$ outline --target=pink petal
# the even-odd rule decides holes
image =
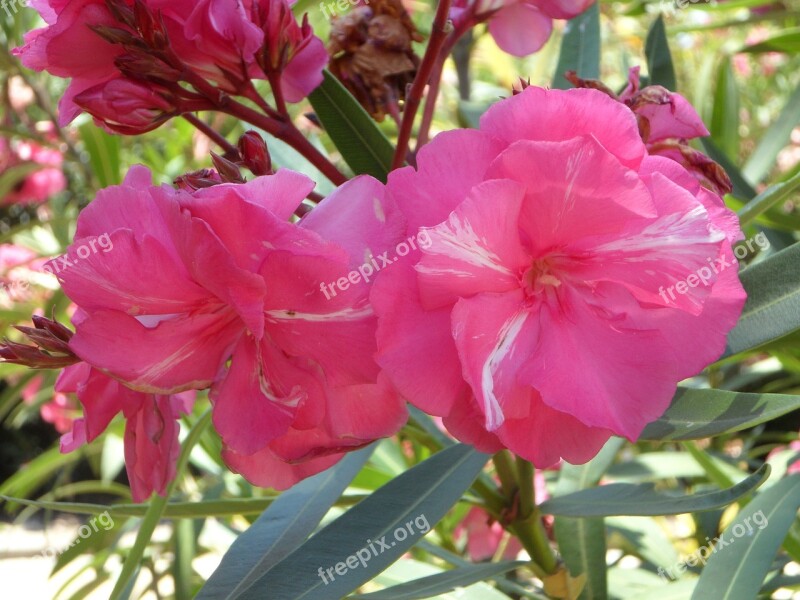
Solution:
[[[288,355],[312,359],[319,364],[331,385],[346,385],[374,381],[378,371],[377,365],[370,359],[375,351],[375,316],[368,302],[369,285],[362,281],[348,285],[348,289],[335,291],[334,295],[322,288],[325,284],[347,276],[347,266],[321,258],[292,255],[275,251],[267,257],[261,272],[271,292],[265,300],[266,327],[269,336]]]
[[[489,31],[499,47],[513,56],[524,57],[533,53],[540,49],[548,39],[552,30],[552,22],[551,18],[542,13],[535,5],[522,2],[507,4],[493,16],[489,23]]]
[[[257,345],[251,336],[244,336],[235,349],[229,371],[220,384],[216,385],[212,397],[214,401],[213,421],[216,429],[228,447],[238,453],[252,455],[262,449],[271,441],[287,432],[292,423],[298,405],[306,396],[302,389],[295,388],[287,390],[278,388],[262,369],[262,358]]]
[[[554,251],[582,238],[594,235],[615,235],[632,220],[643,217],[652,217],[657,214],[652,198],[636,173],[624,167],[592,137],[584,136],[561,142],[516,142],[498,156],[487,174],[492,177],[513,179],[525,185],[528,193],[520,213],[520,228],[526,233],[533,257]]]
[[[445,222],[429,230],[430,246],[423,250],[423,257],[415,267],[418,274],[422,304],[427,310],[453,304],[460,298],[483,292],[500,292],[519,288],[519,275],[530,261],[520,242],[518,224],[520,210],[525,191],[521,185],[509,180],[491,180],[478,185]]]
[[[481,118],[481,130],[510,144],[518,140],[562,141],[591,133],[604,148],[616,156],[623,165],[636,169],[646,154],[646,150],[640,136],[636,120],[630,109],[600,91],[589,89],[551,90],[530,86],[521,93],[493,105]]]
[[[144,392],[169,393],[208,387],[215,378],[242,331],[241,325],[234,314],[200,314],[189,316],[178,316],[160,321],[156,325],[148,327],[133,317],[117,311],[97,310],[81,323],[70,342],[70,346],[76,354],[94,366],[110,373],[124,381],[133,388]]]
[[[330,58],[321,39],[312,36],[309,41],[291,60],[285,68],[281,76],[281,85],[285,100],[291,103],[300,102],[323,82],[323,70],[327,65]]]
[[[452,210],[463,201],[472,188],[484,179],[484,174],[494,158],[506,145],[479,131],[462,129],[449,131],[439,134],[428,144],[422,147],[417,157],[418,171],[409,166],[389,173],[387,189],[408,220],[408,233],[416,234],[420,227],[429,227],[444,221]]]
[[[459,398],[464,398],[469,392],[461,373],[461,367],[450,331],[450,308],[427,311],[422,309],[417,291],[416,274],[408,265],[396,265],[383,272],[374,284],[370,299],[379,320],[377,336],[379,350],[376,359],[402,395],[420,409],[432,415],[446,416]]]
[[[300,221],[300,228],[316,232],[325,240],[337,244],[349,254],[351,267],[357,267],[367,262],[370,256],[377,256],[387,250],[394,250],[395,246],[405,238],[406,222],[392,198],[386,194],[384,185],[372,177],[366,176],[358,176],[339,187]]]

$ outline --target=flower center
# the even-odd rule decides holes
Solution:
[[[534,296],[542,294],[549,295],[553,293],[562,283],[554,266],[554,261],[547,257],[534,260],[531,266],[524,274],[522,280],[524,290],[528,296]]]

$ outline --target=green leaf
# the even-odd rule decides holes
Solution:
[[[606,540],[605,523],[603,517],[591,518],[556,517],[554,528],[559,550],[572,577],[577,577],[584,573],[588,576],[579,598],[583,600],[604,600],[608,598],[608,593],[606,575]]]
[[[384,182],[391,167],[394,150],[392,145],[367,112],[332,74],[325,70],[323,83],[309,95],[309,99],[319,119],[336,147],[355,174],[368,174]]]
[[[568,89],[573,86],[564,78],[564,74],[571,70],[576,72],[579,77],[587,79],[599,79],[600,73],[600,35],[599,4],[595,3],[583,13],[577,17],[568,21],[564,29],[564,33],[561,44],[561,49],[552,86],[556,89]]]
[[[704,389],[694,389],[679,387],[670,407],[659,419],[649,424],[639,439],[659,441],[699,439],[742,430],[769,421],[800,408],[800,395],[765,394],[743,393],[720,390]]]
[[[368,460],[374,449],[374,445],[361,451],[350,454],[334,467],[301,482],[279,496],[271,505],[234,543],[224,556],[221,563],[197,596],[198,600],[236,597],[239,592],[247,588],[263,573],[267,571],[304,542]]]
[[[552,498],[540,505],[541,511],[548,514],[577,517],[622,516],[654,516],[680,514],[713,509],[727,505],[757,488],[769,476],[769,465],[763,465],[759,470],[738,484],[727,489],[690,495],[675,496],[657,492],[653,484],[636,485],[619,483],[606,485]]]
[[[773,559],[790,527],[794,523],[800,504],[800,475],[786,478],[760,494],[746,507],[726,529],[708,559],[692,597],[698,600],[712,597],[716,600],[749,600],[757,597],[760,587],[771,567]]]
[[[605,519],[609,537],[609,543],[616,547],[621,545],[623,550],[644,560],[657,567],[669,568],[679,561],[679,555],[662,528],[653,517],[609,517]],[[621,544],[615,539],[618,535],[623,540]]]
[[[523,561],[492,563],[463,567],[414,580],[403,584],[390,587],[380,591],[362,595],[350,596],[354,600],[417,600],[434,597],[454,590],[458,588],[463,588],[493,576],[498,575],[527,564]]]
[[[723,358],[741,352],[752,349],[800,329],[800,243],[797,243],[762,261],[749,267],[740,274],[741,282],[749,295],[740,318],[736,326],[728,335],[727,345]]]
[[[645,45],[645,51],[648,68],[649,80],[651,85],[660,85],[672,91],[677,90],[677,85],[675,72],[668,43],[663,17],[660,13],[648,32]]]
[[[739,144],[739,92],[732,67],[730,58],[726,57],[721,62],[717,75],[717,83],[714,95],[714,101],[711,120],[709,127],[712,139],[727,156],[734,161],[738,160]]]
[[[444,450],[402,474],[349,510],[276,565],[237,598],[243,600],[262,600],[267,592],[269,596],[283,599],[324,600],[343,597],[374,577],[399,558],[421,539],[425,532],[440,520],[470,486],[489,458],[462,443]]]
[[[763,213],[786,200],[800,188],[800,171],[786,181],[778,183],[765,190],[747,203],[738,213],[741,225],[743,228]]]
[[[101,187],[121,184],[121,162],[120,155],[121,141],[119,136],[110,135],[90,122],[79,128],[81,138],[89,155],[91,167]]]
[[[800,28],[785,30],[758,43],[746,46],[739,51],[741,52],[753,53],[782,52],[792,54],[800,53]]]
[[[747,161],[742,170],[743,175],[751,182],[758,183],[764,179],[775,165],[776,158],[782,149],[786,146],[790,139],[791,132],[800,121],[800,85],[798,85],[777,119],[768,129]]]

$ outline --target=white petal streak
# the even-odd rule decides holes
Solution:
[[[724,233],[713,227],[710,231],[708,227],[708,215],[704,207],[699,205],[692,210],[685,213],[673,213],[659,218],[634,236],[618,239],[598,246],[594,249],[599,252],[617,252],[630,253],[663,251],[668,250],[672,256],[682,254],[693,255],[697,253],[696,244],[715,244],[721,242],[725,237]],[[648,258],[642,258],[638,260],[648,260]],[[637,260],[632,257],[628,260]]]
[[[494,377],[504,359],[512,352],[514,344],[529,314],[525,311],[517,313],[503,325],[498,337],[498,343],[489,355],[483,365],[481,375],[481,386],[486,422],[486,426],[489,431],[494,431],[504,423],[504,414],[494,391]]]
[[[338,321],[352,321],[366,319],[371,317],[375,314],[370,306],[358,307],[360,308],[351,307],[336,311],[325,313],[310,313],[300,312],[288,309],[269,310],[265,312],[266,318],[273,321],[298,321],[315,322]]]
[[[432,245],[425,252],[431,255],[443,256],[480,268],[487,268],[506,275],[512,275],[511,271],[503,265],[500,257],[488,248],[487,240],[479,236],[468,221],[461,220],[456,214],[451,214],[446,225],[442,224],[431,230]],[[429,272],[434,272],[436,268],[429,268]]]

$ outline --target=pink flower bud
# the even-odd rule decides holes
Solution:
[[[76,104],[91,114],[99,125],[111,132],[132,135],[144,133],[155,129],[180,111],[167,98],[168,92],[154,85],[148,86],[122,79],[115,79],[91,88],[74,97]]]

